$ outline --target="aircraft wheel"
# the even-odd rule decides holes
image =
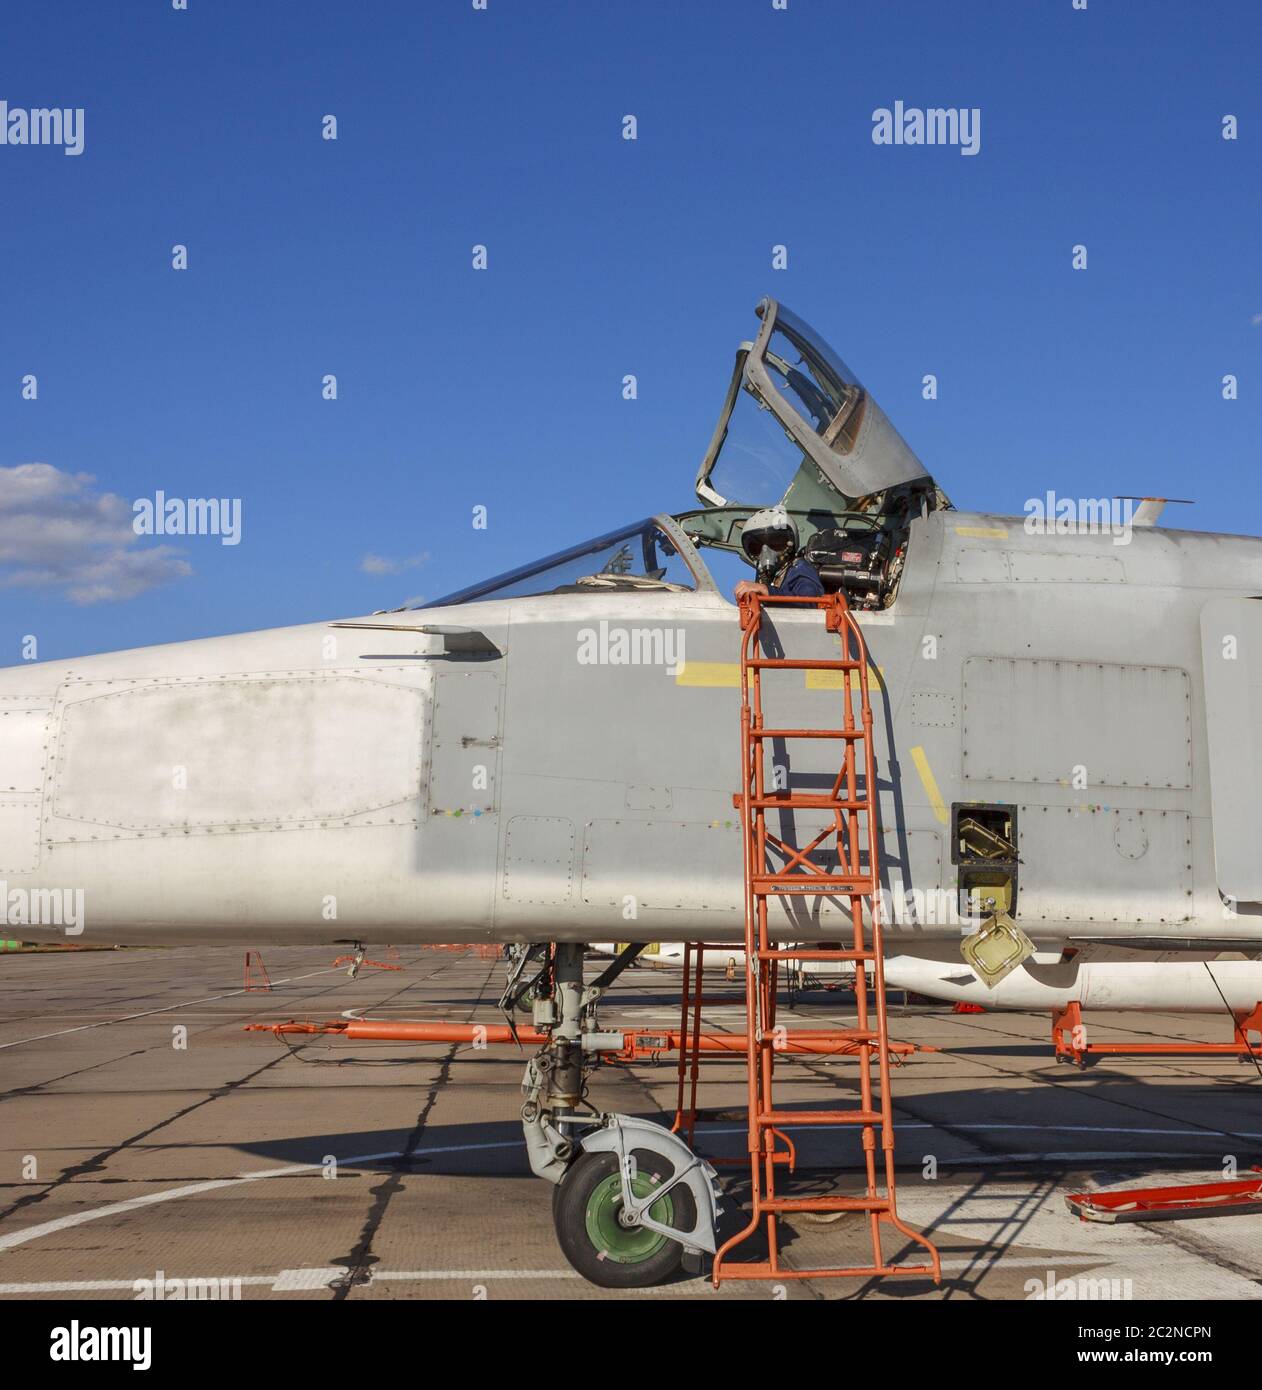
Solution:
[[[622,1194],[617,1154],[609,1152],[585,1153],[571,1165],[553,1197],[554,1224],[561,1249],[573,1267],[588,1281],[605,1288],[649,1287],[665,1282],[678,1272],[685,1249],[675,1240],[640,1226],[626,1226],[621,1222]],[[649,1208],[649,1215],[659,1223],[691,1231],[696,1222],[695,1205],[690,1191],[680,1183]],[[649,1196],[656,1184],[672,1175],[668,1161],[648,1150],[632,1150],[637,1170],[631,1186],[636,1198]]]

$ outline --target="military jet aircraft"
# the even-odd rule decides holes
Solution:
[[[10,928],[32,939],[60,934],[59,895],[82,893],[82,940],[178,943],[517,942],[516,981],[529,981],[545,942],[556,947],[533,1017],[553,1038],[528,1071],[524,1120],[533,1170],[557,1183],[594,1144],[612,1152],[626,1130],[565,1133],[600,990],[583,987],[584,942],[743,941],[742,831],[731,799],[740,781],[738,623],[729,580],[747,569],[740,534],[754,510],[781,501],[826,588],[847,594],[879,676],[873,694],[889,953],[954,957],[982,915],[1014,923],[1040,953],[1104,945],[1144,953],[1262,950],[1262,540],[1159,528],[1151,505],[1137,512],[1123,545],[1113,527],[1030,526],[1027,518],[957,511],[858,379],[806,323],[765,298],[754,338],[740,345],[722,412],[696,478],[699,508],[637,520],[421,607],[0,671],[0,866]],[[644,1121],[629,1121],[636,1150],[665,1154],[696,1224],[665,1229],[668,1253],[621,1272],[625,1283],[657,1279],[684,1248],[712,1249],[712,1187],[681,1141]],[[846,901],[823,895],[777,903],[776,936],[795,943],[835,939],[848,918]],[[784,672],[778,698],[794,727],[826,725],[837,691],[828,671]],[[777,786],[828,789],[837,773],[826,744],[768,748]],[[817,614],[776,610],[774,640],[805,657],[833,655]],[[811,837],[810,812],[795,812],[794,843]]]

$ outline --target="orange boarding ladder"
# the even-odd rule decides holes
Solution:
[[[753,1209],[748,1225],[719,1248],[712,1267],[715,1286],[725,1278],[764,1279],[924,1276],[940,1281],[940,1259],[932,1243],[899,1220],[896,1208],[890,1057],[883,972],[877,789],[867,653],[863,635],[842,594],[807,598],[751,593],[741,599],[742,754],[746,786],[733,799],[742,816],[744,846],[748,1113],[748,1145]],[[856,1028],[837,1031],[855,1042],[859,1066],[859,1105],[827,1110],[777,1110],[773,1098],[776,1028],[777,973],[780,960],[851,961],[855,966]],[[861,1134],[865,1181],[863,1195],[787,1197],[776,1192],[776,1168],[793,1162],[794,1149],[784,1129],[811,1126],[854,1126]],[[777,1223],[781,1214],[866,1212],[872,1252],[871,1264],[836,1268],[788,1269],[780,1263]],[[765,670],[839,671],[842,697],[841,728],[783,728],[765,723],[761,677]],[[853,945],[845,948],[777,948],[769,934],[770,900],[794,895],[849,898]],[[837,740],[843,751],[842,765],[829,794],[806,794],[766,788],[764,744],[771,740]],[[760,640],[765,607],[817,608],[840,641],[841,655],[833,660],[764,656]],[[765,812],[797,809],[830,811],[832,822],[800,849],[770,831]],[[891,1265],[882,1250],[882,1227],[889,1227],[926,1250],[930,1264]],[[762,1229],[768,1258],[758,1261],[731,1260],[731,1252]],[[811,859],[834,835],[838,869],[831,873]],[[865,933],[864,898],[870,902],[870,934]],[[854,696],[859,698],[859,721],[855,719]]]

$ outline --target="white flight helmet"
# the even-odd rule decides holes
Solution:
[[[749,517],[741,533],[741,541],[744,552],[755,564],[760,575],[773,574],[784,561],[797,552],[799,540],[796,524],[783,506],[779,505],[758,511]]]

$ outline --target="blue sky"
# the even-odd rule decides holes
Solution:
[[[38,462],[58,471],[38,514],[0,517],[0,664],[20,660],[22,637],[36,634],[42,659],[353,614],[442,593],[653,511],[687,508],[739,339],[751,335],[758,297],[773,293],[824,333],[860,375],[958,506],[1019,513],[1028,496],[1158,492],[1197,499],[1176,521],[1202,529],[1262,533],[1262,314],[1261,9],[1253,2],[1194,5],[1175,0],[952,4],[745,0],[518,0],[284,4],[68,2],[5,11],[0,94],[11,108],[84,107],[84,151],[0,146],[6,253],[0,298],[0,470]],[[133,596],[75,602],[74,556],[47,567],[60,507],[88,528],[160,489],[169,496],[241,498],[242,543],[225,547],[212,537],[132,542],[104,568],[138,575]],[[981,108],[981,152],[873,145],[872,112],[894,104]],[[1239,400],[1222,400],[1224,374],[1239,376]],[[939,400],[921,399],[924,374],[939,377]],[[788,246],[788,270],[771,269],[772,245]],[[188,270],[170,268],[174,244],[188,246]],[[1074,244],[1087,245],[1088,270],[1071,270]],[[337,374],[338,400],[321,399],[324,374]],[[471,269],[473,245],[488,247],[489,269]],[[320,138],[325,114],[338,117],[337,142]],[[1227,113],[1239,118],[1239,140],[1220,138]],[[624,374],[638,376],[638,400],[622,399]],[[26,374],[38,377],[38,400],[21,399]],[[638,140],[621,138],[625,114],[637,116]],[[489,508],[485,532],[470,525],[475,505]]]

